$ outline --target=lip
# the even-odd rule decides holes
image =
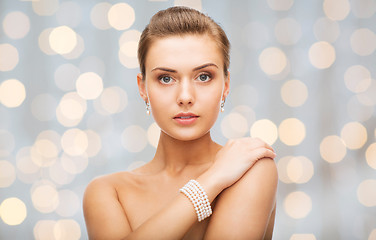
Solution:
[[[178,123],[182,125],[189,125],[194,123],[199,117],[199,116],[193,113],[187,112],[182,112],[176,115],[175,115],[173,119]]]

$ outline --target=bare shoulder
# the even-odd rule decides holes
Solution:
[[[106,175],[93,179],[88,185],[85,191],[83,202],[84,215],[88,233],[90,239],[100,239],[104,238],[109,239],[118,239],[127,235],[131,230],[128,220],[121,203],[118,197],[117,188],[121,182],[125,183],[130,180],[129,174],[124,172],[120,173],[117,173]],[[123,184],[125,187],[127,184]]]
[[[265,158],[256,162],[253,167],[248,170],[241,179],[231,186],[223,191],[217,198],[215,207],[207,231],[207,239],[215,239],[219,236],[226,238],[253,239],[262,239],[269,235],[274,221],[275,200],[278,182],[278,175],[275,162],[271,159]],[[235,227],[237,236],[233,236]]]

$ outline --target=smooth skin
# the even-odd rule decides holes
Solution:
[[[225,99],[229,92],[229,75],[224,73],[222,56],[215,42],[208,35],[186,35],[168,37],[156,40],[149,49],[146,61],[146,74],[137,76],[140,95],[145,101],[150,103],[154,119],[161,129],[160,139],[154,158],[143,166],[130,172],[119,172],[94,179],[87,187],[84,197],[84,212],[89,239],[266,239],[271,239],[274,223],[276,189],[278,180],[276,166],[273,160],[276,155],[271,147],[259,139],[245,138],[230,140],[222,147],[213,141],[210,135],[210,130],[218,116],[221,99]],[[178,190],[191,179],[196,179],[204,188],[212,205],[213,216],[199,223],[192,202]],[[174,117],[181,112],[194,114],[197,118],[192,124],[182,125]]]

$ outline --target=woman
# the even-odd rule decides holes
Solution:
[[[160,139],[154,158],[143,166],[130,172],[119,172],[95,179],[87,187],[84,198],[84,210],[89,239],[270,239],[273,231],[275,208],[275,198],[278,178],[274,161],[275,154],[272,148],[260,140],[248,138],[229,140],[223,148],[211,139],[210,130],[215,122],[229,92],[229,43],[223,30],[210,18],[195,10],[182,7],[174,7],[159,12],[153,17],[141,36],[138,52],[141,72],[137,77],[140,94],[146,104],[148,113],[152,112],[154,119],[161,129]]]

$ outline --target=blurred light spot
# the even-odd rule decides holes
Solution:
[[[312,162],[307,158],[302,156],[298,157],[295,157],[291,158],[286,167],[287,174],[290,179],[292,182],[300,184],[308,182],[312,177],[314,173],[314,170]]]
[[[88,157],[84,154],[77,156],[73,156],[63,155],[61,158],[61,164],[64,170],[69,173],[74,175],[77,174],[81,173],[87,168],[88,164]]]
[[[80,74],[80,70],[75,66],[72,64],[68,63],[66,64],[60,65],[56,70],[54,75],[54,79],[56,84],[61,90],[66,91],[70,91],[75,90],[75,82],[77,78],[78,78]]]
[[[35,13],[41,16],[50,16],[52,15],[58,10],[59,6],[59,0],[40,0],[36,1],[32,1],[32,7]]]
[[[376,2],[373,0],[355,0],[351,2],[351,9],[354,15],[358,18],[367,18],[371,17],[375,14],[376,10]],[[375,238],[376,240],[376,235]]]
[[[143,161],[135,161],[133,162],[128,166],[127,171],[132,171],[144,165],[145,164],[147,163]]]
[[[71,1],[67,1],[69,2],[62,2],[56,13],[57,22],[61,25],[65,25],[73,28],[78,26],[82,18],[82,14],[80,6],[78,3]]]
[[[248,126],[250,126],[255,122],[256,118],[254,110],[250,107],[246,105],[238,105],[234,108],[233,108],[231,112],[235,113],[239,113],[240,114],[246,119]]]
[[[11,132],[8,131],[4,129],[0,129],[0,158],[4,157],[8,157],[11,154],[15,147],[15,142],[14,137]]]
[[[367,89],[367,90],[361,93],[358,93],[356,96],[361,104],[368,106],[375,106],[376,104],[376,93],[375,95],[376,89],[376,80],[372,79],[371,80],[370,86]]]
[[[314,234],[293,234],[290,238],[289,240],[316,240],[316,238]]]
[[[278,136],[278,131],[276,126],[271,120],[267,119],[263,119],[256,121],[251,127],[250,132],[250,136],[254,138],[259,138],[261,139],[270,145],[271,145],[277,140]]]
[[[287,59],[285,54],[281,49],[274,47],[271,47],[264,49],[261,53],[259,57],[259,64],[261,68],[265,73],[269,75],[273,75],[281,73],[285,68],[287,65]]]
[[[368,238],[368,240],[372,240],[376,239],[376,228],[372,230]]]
[[[279,124],[278,132],[280,140],[287,145],[291,146],[298,145],[304,140],[306,133],[305,127],[304,123],[299,120],[300,119],[292,118],[288,118],[281,122],[280,126]]]
[[[306,86],[302,81],[296,80],[290,80],[285,83],[284,84],[281,89],[281,96],[284,103],[291,107],[296,107],[300,106],[304,104],[308,97],[308,90]]]
[[[56,111],[57,121],[58,119],[59,123],[66,127],[70,127],[75,126],[81,121],[83,117],[86,112],[87,108],[86,100],[82,99],[76,92],[70,92],[66,94],[65,94],[61,100]]]
[[[361,123],[357,122],[352,122],[348,123],[342,128],[341,133],[341,137],[344,141],[347,148],[352,149],[358,149],[362,147],[366,143],[367,139],[367,131],[366,129]]]
[[[26,97],[26,92],[23,83],[16,79],[10,79],[3,81],[0,85],[0,102],[5,106],[9,108],[14,108],[20,106],[24,101]]]
[[[69,129],[65,131],[61,139],[61,145],[65,153],[71,156],[78,156],[84,154],[87,149],[88,145],[88,141],[87,134],[83,131],[77,128],[72,128],[74,129]]]
[[[292,183],[292,182],[287,173],[287,166],[289,162],[293,157],[294,156],[287,156],[278,160],[277,166],[278,170],[278,176],[280,181],[287,184]]]
[[[66,189],[58,192],[60,201],[58,206],[55,211],[56,211],[56,213],[63,217],[71,217],[75,215],[78,211],[80,209],[81,203],[80,199],[79,198],[76,193],[70,190]]]
[[[268,28],[261,22],[254,21],[249,23],[244,27],[244,31],[243,33],[244,37],[244,41],[247,46],[252,49],[259,49],[263,47],[268,43],[270,38],[268,30]]]
[[[312,65],[317,68],[319,69],[323,69],[328,68],[333,64],[336,58],[336,53],[334,48],[330,43],[322,41],[314,43],[310,48],[309,51],[309,59]]]
[[[54,28],[48,28],[44,30],[40,33],[38,40],[38,43],[39,47],[42,51],[43,52],[48,55],[55,55],[56,53],[51,47],[49,41],[49,37],[53,29]]]
[[[66,171],[63,166],[62,164],[62,160],[57,160],[54,164],[49,167],[49,176],[51,180],[60,185],[65,185],[70,183],[74,180],[75,176],[75,174],[72,174]]]
[[[346,156],[347,151],[345,143],[340,137],[333,135],[331,135],[326,137],[321,141],[320,146],[320,151],[321,157],[325,160],[330,163],[334,163],[339,162]]]
[[[307,182],[311,179],[314,174],[314,168],[312,162],[307,158],[303,156],[287,156],[280,159],[277,164],[278,172],[279,179],[283,182],[287,184],[293,183],[302,184]]]
[[[56,223],[56,221],[50,220],[39,220],[36,224],[33,229],[34,238],[37,240],[50,240],[55,239],[53,230]]]
[[[103,77],[105,74],[105,64],[101,58],[94,56],[88,56],[90,57],[86,57],[80,62],[79,66],[79,70],[82,72],[94,72],[98,74],[99,76]]]
[[[360,183],[357,189],[357,196],[360,203],[367,207],[372,207],[376,206],[376,180],[374,179],[367,179],[369,180],[365,180]]]
[[[122,35],[120,40],[119,41],[120,49],[118,55],[121,64],[128,68],[136,68],[139,66],[137,56],[138,42],[140,35],[141,34],[137,31],[132,30],[127,32],[126,32]]]
[[[120,50],[125,56],[130,58],[135,57],[133,58],[137,57],[137,53],[138,43],[137,41],[130,41],[123,43],[120,49]]]
[[[81,235],[81,230],[79,225],[75,220],[71,219],[64,219],[56,222],[54,226],[54,235],[56,240],[66,240],[64,239],[76,240],[80,239]]]
[[[6,44],[0,44],[0,71],[10,71],[14,69],[18,63],[19,61],[19,55],[17,50],[13,45],[5,43]]]
[[[40,121],[48,121],[54,119],[57,105],[57,101],[55,99],[51,94],[46,93],[44,94],[40,94],[38,95],[32,100],[31,105],[31,111],[34,117]]]
[[[174,2],[174,6],[184,6],[196,9],[196,10],[201,11],[202,9],[202,4],[201,0],[175,0]]]
[[[16,165],[19,171],[25,174],[30,174],[35,173],[41,168],[33,162],[31,156],[31,148],[29,147],[24,147],[19,150],[16,156]]]
[[[37,137],[37,140],[46,139],[54,143],[58,150],[59,151],[61,150],[60,143],[60,139],[61,137],[56,131],[52,130],[45,130],[40,132]]]
[[[55,158],[58,156],[59,150],[58,148],[51,140],[47,139],[38,139],[33,146],[33,149],[41,156],[45,158]]]
[[[73,50],[66,54],[61,55],[66,59],[74,59],[79,58],[84,51],[85,50],[85,46],[83,38],[80,35],[76,34],[77,39],[77,43],[73,49]]]
[[[13,197],[12,198],[8,198],[3,201],[0,205],[0,216],[4,222],[5,224],[10,225],[12,226],[21,224],[25,219],[27,215],[27,210],[26,206],[23,201],[17,198]]]
[[[16,174],[14,166],[9,162],[5,160],[0,160],[0,188],[5,188],[10,186],[14,182],[16,178]]]
[[[102,148],[102,143],[100,135],[94,131],[92,130],[85,130],[85,132],[87,136],[88,142],[88,146],[86,150],[86,153],[88,157],[93,157],[97,155],[100,151]]]
[[[3,21],[3,28],[4,32],[9,38],[14,39],[20,39],[26,36],[30,29],[30,21],[27,15],[26,16],[23,12],[17,11],[13,12],[11,12],[6,15]]]
[[[59,199],[58,194],[55,187],[54,187],[49,184],[44,184],[46,185],[41,185],[34,188],[31,193],[32,202],[35,208],[42,213],[49,213],[54,211],[58,205],[59,203]]]
[[[285,11],[289,10],[292,6],[294,2],[294,0],[267,0],[267,2],[270,8],[276,11]]]
[[[248,131],[249,127],[246,118],[240,114],[235,112],[234,112],[227,114],[223,119],[221,123],[221,129],[222,133],[226,138],[230,139],[243,137]]]
[[[372,117],[374,109],[374,107],[372,106],[365,105],[360,102],[358,97],[356,96],[352,96],[350,100],[348,101],[347,106],[347,112],[351,119],[355,121],[361,121],[363,122],[368,120]]]
[[[153,122],[149,127],[147,131],[147,136],[149,143],[150,144],[155,148],[157,148],[158,142],[159,142],[160,132],[161,131],[157,123]]]
[[[146,147],[148,139],[147,138],[147,134],[145,130],[141,127],[137,125],[133,125],[128,127],[122,132],[121,139],[123,147],[130,152],[139,152],[143,150]]]
[[[340,33],[340,28],[338,22],[329,19],[325,17],[321,18],[320,18],[315,22],[314,27],[314,32],[315,36],[318,41],[324,41],[332,43],[336,41]]]
[[[131,6],[126,3],[118,3],[116,4],[111,6],[111,7],[108,12],[108,21],[111,26],[117,30],[124,30],[129,28],[134,23],[135,19],[135,14],[134,10]]]
[[[274,29],[277,40],[282,44],[287,45],[292,45],[297,43],[301,37],[302,33],[300,24],[293,18],[283,18],[278,21]]]
[[[284,209],[287,214],[291,217],[295,219],[300,219],[304,218],[309,214],[312,209],[312,201],[310,197],[305,192],[299,191],[298,191],[290,193],[285,199],[284,202]]]
[[[76,47],[77,43],[77,36],[74,30],[67,26],[59,26],[61,27],[54,28],[51,32],[49,36],[49,43],[52,50],[59,54],[66,54],[70,52]]]
[[[76,82],[76,85],[77,93],[84,99],[90,100],[99,97],[103,90],[103,84],[102,79],[100,76],[93,72],[87,72],[80,75]]]
[[[108,12],[110,9],[112,5],[109,3],[105,2],[101,2],[101,3],[96,4],[92,9],[90,13],[90,19],[93,25],[97,28],[101,30],[111,29],[111,25],[109,24],[107,16],[108,16]]]
[[[362,28],[358,29],[354,32],[353,33],[350,38],[351,45],[352,51],[361,56],[366,56],[370,55],[375,51],[376,47],[376,34],[369,29],[367,28]]]
[[[337,21],[345,19],[348,15],[350,11],[350,4],[348,0],[324,0],[323,4],[323,8],[324,12],[328,18],[332,20]]]
[[[366,151],[365,156],[366,156],[366,160],[369,166],[372,168],[376,169],[376,143],[371,143],[373,144],[370,144]]]
[[[365,67],[361,65],[353,65],[346,70],[344,76],[344,80],[347,88],[351,91],[355,93],[365,92],[370,85],[371,83],[371,75],[369,70]]]
[[[126,93],[122,88],[118,87],[113,87],[105,88],[100,97],[100,98],[95,101],[94,102],[94,106],[95,106],[98,113],[105,115],[111,114],[118,113],[122,112],[124,110],[128,103],[128,97]]]
[[[258,91],[253,87],[249,84],[243,84],[236,86],[232,91],[232,102],[235,106],[240,105],[245,103],[248,105],[246,106],[255,107],[258,103]]]

